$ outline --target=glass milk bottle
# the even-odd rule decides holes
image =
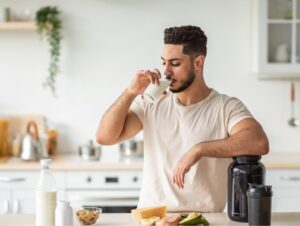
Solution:
[[[41,171],[38,184],[36,191],[36,225],[34,226],[54,226],[55,224],[55,215],[56,201],[57,189],[55,181],[52,173],[49,166],[51,162],[51,159],[42,159],[41,162]]]

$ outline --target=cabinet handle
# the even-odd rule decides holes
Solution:
[[[0,182],[8,183],[15,182],[21,182],[26,180],[27,179],[23,177],[17,178],[2,177],[0,177]]]
[[[8,200],[4,200],[4,214],[8,214],[9,212],[9,204]]]
[[[134,176],[136,177],[133,177],[133,182],[138,182],[138,177]]]
[[[295,177],[297,176],[293,177],[281,177],[282,180],[287,181],[300,182],[300,177]]]
[[[89,175],[86,179],[87,184],[88,183],[91,183],[92,181],[92,179]]]
[[[13,208],[13,213],[15,213],[15,214],[19,213],[19,200],[18,199],[14,199]]]

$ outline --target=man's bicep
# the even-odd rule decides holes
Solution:
[[[119,141],[119,142],[130,138],[137,134],[139,132],[143,129],[143,126],[141,121],[139,118],[133,111],[129,110],[129,111],[126,118],[125,122],[124,127],[120,136]]]
[[[252,130],[254,132],[264,133],[262,128],[261,126],[255,119],[251,118],[247,118],[242,120],[235,125],[234,125],[230,131],[229,135],[231,136],[241,131],[246,130]]]

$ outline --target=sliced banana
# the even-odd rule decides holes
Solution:
[[[155,223],[160,220],[160,217],[156,216],[153,216],[147,219],[152,219],[154,222]]]
[[[141,225],[144,226],[150,226],[154,224],[154,221],[151,219],[141,219]]]
[[[152,217],[144,219],[141,219],[141,225],[144,226],[151,226],[156,223],[156,222],[160,220],[160,217],[156,216],[152,216]]]

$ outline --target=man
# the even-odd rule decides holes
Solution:
[[[170,211],[186,211],[219,212],[223,211],[226,202],[227,186],[227,169],[232,157],[240,155],[262,155],[268,153],[268,140],[262,128],[240,100],[219,93],[213,89],[207,87],[203,77],[203,69],[207,50],[206,46],[207,38],[203,31],[198,27],[192,26],[182,26],[165,29],[164,46],[162,57],[164,68],[164,74],[173,79],[169,87],[170,92],[153,104],[148,104],[141,98],[135,98],[143,93],[149,84],[159,84],[160,74],[158,70],[142,70],[138,71],[130,85],[106,112],[101,121],[97,133],[97,141],[101,144],[108,145],[117,143],[133,136],[142,130],[144,135],[144,156],[143,183],[140,195],[139,207],[143,207],[159,205],[167,205]]]

